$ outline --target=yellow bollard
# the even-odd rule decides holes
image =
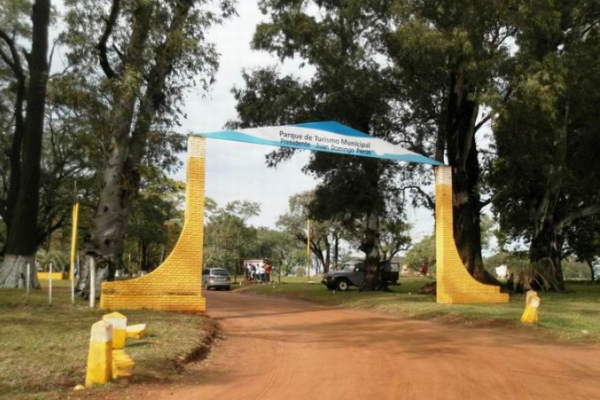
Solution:
[[[521,322],[526,323],[538,323],[538,310],[541,300],[536,292],[532,290],[529,290],[526,295],[526,306],[523,314],[521,318]]]
[[[113,333],[113,349],[123,349],[125,346],[127,323],[127,317],[117,312],[115,312],[108,314],[104,315],[102,319],[106,322],[112,325]]]
[[[104,321],[100,321],[92,325],[90,342],[85,386],[90,387],[97,384],[105,384],[109,382],[112,377],[112,326]]]
[[[126,336],[127,338],[136,339],[141,339],[147,335],[147,329],[146,324],[137,324],[135,325],[127,326],[126,331]]]

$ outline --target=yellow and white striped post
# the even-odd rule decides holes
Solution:
[[[112,312],[114,313],[107,314],[103,316],[102,320],[112,326],[112,345],[113,349],[122,349],[125,347],[125,343],[127,335],[127,317],[117,312]]]
[[[104,321],[100,321],[92,325],[90,343],[88,357],[87,369],[85,386],[90,387],[94,385],[99,385],[108,383],[112,377],[112,351],[112,326],[108,323]]]
[[[79,207],[77,193],[77,187],[75,183],[74,192],[74,202],[72,214],[72,233],[71,240],[70,263],[70,267],[69,276],[71,287],[71,301],[73,305],[75,301],[75,265],[77,249],[77,240],[78,218],[78,211]]]

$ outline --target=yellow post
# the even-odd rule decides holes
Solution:
[[[307,222],[307,270],[308,281],[310,282],[311,281],[310,276],[310,219],[308,219]]]
[[[102,320],[112,326],[112,345],[113,349],[123,349],[125,346],[125,342],[127,335],[126,331],[127,329],[127,317],[117,312],[112,312],[114,313],[107,314],[103,316]]]
[[[528,323],[538,323],[538,310],[541,300],[536,292],[532,290],[529,290],[526,295],[526,306],[523,314],[521,318],[521,322]]]
[[[73,281],[74,279],[74,268],[76,256],[77,246],[77,238],[78,216],[78,201],[73,205],[72,220],[72,234],[71,241],[70,264],[70,280]]]
[[[85,386],[90,387],[97,384],[105,384],[109,382],[112,377],[112,326],[104,321],[100,321],[92,325],[90,342],[87,367],[86,380]]]

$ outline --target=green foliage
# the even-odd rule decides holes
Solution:
[[[174,246],[183,226],[183,205],[185,193],[185,184],[166,177],[149,182],[142,190],[137,198],[135,199],[126,237],[126,253],[131,254],[133,262],[137,263],[141,269],[147,271],[156,268],[170,252]],[[128,255],[124,264],[132,270]]]
[[[531,243],[530,254],[535,272],[544,276],[552,288],[561,289],[560,269],[537,264],[540,260],[550,258],[556,265],[563,255],[561,250],[567,233],[576,244],[577,232],[569,230],[577,221],[600,213],[600,167],[596,159],[600,141],[597,131],[600,117],[595,107],[600,101],[600,30],[597,24],[598,10],[585,1],[567,2],[537,1],[535,6],[519,8],[517,43],[517,73],[510,79],[515,93],[493,127],[498,157],[493,164],[491,181],[496,191],[494,198],[494,211],[498,213],[501,229],[509,238],[517,241],[522,238]]]
[[[257,240],[257,229],[248,225],[247,220],[260,213],[260,203],[239,200],[228,203],[223,207],[218,207],[212,198],[209,205],[211,209],[205,224],[204,245],[204,257],[203,264],[205,268],[218,267],[226,267],[238,262],[245,257],[254,258],[255,254],[250,254]]]
[[[335,120],[379,138],[399,143],[403,136],[397,129],[397,119],[393,112],[389,81],[378,50],[380,46],[372,41],[374,14],[367,11],[364,2],[356,0],[336,1],[307,1],[285,2],[265,0],[261,2],[261,10],[270,16],[270,21],[259,24],[253,38],[253,48],[277,55],[281,60],[295,59],[316,69],[314,76],[305,81],[291,75],[282,77],[276,68],[265,68],[244,74],[245,87],[232,89],[238,102],[237,109],[240,120],[231,122],[230,126],[250,126],[295,123],[318,120]],[[376,287],[378,276],[380,222],[385,214],[398,208],[399,191],[404,183],[398,178],[399,164],[386,161],[314,152],[303,171],[322,179],[308,207],[310,219],[318,221],[336,221],[347,230],[364,229],[354,237],[360,240],[359,248],[367,255],[368,286]],[[271,166],[289,158],[295,151],[286,149],[277,151],[268,156],[267,163]]]
[[[68,253],[60,251],[54,250],[47,250],[41,249],[36,252],[35,258],[36,260],[44,270],[48,271],[50,263],[53,263],[53,272],[60,272],[68,267]]]
[[[315,192],[303,192],[290,197],[289,202],[289,211],[285,214],[280,216],[277,222],[277,226],[285,232],[289,237],[294,238],[296,247],[306,249],[308,226],[308,222],[311,218],[309,211],[309,207],[315,196]],[[326,271],[333,265],[337,265],[339,254],[335,254],[335,242],[340,240],[342,232],[340,224],[332,220],[310,220],[310,251],[315,255]],[[302,261],[305,265],[306,260]]]
[[[414,245],[407,251],[403,261],[410,268],[418,271],[423,263],[427,263],[430,268],[434,268],[436,262],[435,239],[434,234],[426,237]]]

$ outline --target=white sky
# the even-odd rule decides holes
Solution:
[[[277,169],[267,168],[265,164],[265,155],[275,148],[272,147],[225,141],[207,140],[207,153],[206,194],[221,205],[234,200],[249,200],[261,203],[261,216],[252,219],[250,223],[256,226],[274,227],[278,216],[287,211],[289,197],[296,193],[314,188],[317,183],[315,179],[302,173],[301,170],[308,159],[308,154],[302,151],[290,161],[280,165]],[[278,59],[264,52],[251,51],[250,46],[251,38],[258,23],[267,19],[260,11],[255,0],[246,0],[238,2],[237,11],[239,16],[227,21],[224,25],[213,28],[208,37],[215,44],[220,55],[220,67],[216,77],[216,81],[209,95],[204,97],[197,92],[192,92],[187,97],[185,107],[188,118],[183,122],[182,131],[187,132],[206,132],[222,130],[227,121],[236,117],[235,101],[230,91],[234,85],[242,86],[243,82],[241,72],[243,68],[250,69],[279,63]],[[413,227],[413,243],[433,231],[433,218],[431,212],[426,210],[411,210],[408,214]],[[299,69],[296,62],[286,63],[279,68],[285,73],[299,74],[305,77],[310,73],[310,69]],[[176,174],[176,178],[183,180],[185,175],[185,168]]]

